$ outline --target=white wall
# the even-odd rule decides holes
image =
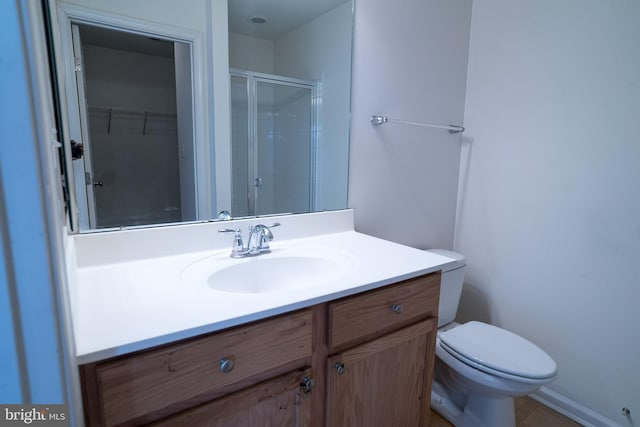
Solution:
[[[0,318],[0,403],[5,404],[70,404],[65,416],[79,415],[79,406],[74,405],[72,395],[80,389],[75,387],[78,373],[70,362],[74,359],[73,338],[64,334],[72,329],[64,315],[65,300],[61,300],[64,278],[63,239],[66,231],[59,170],[51,130],[55,123],[42,17],[42,3],[10,1],[4,3],[0,19],[0,63],[11,65],[0,67],[0,136],[3,141],[0,145],[0,274],[1,313]]]
[[[455,249],[467,255],[468,272],[460,319],[480,318],[512,330],[540,345],[557,361],[559,374],[546,397],[557,397],[560,405],[583,416],[583,420],[597,425],[640,425],[640,337],[637,330],[640,295],[640,145],[637,128],[640,117],[640,3],[630,0],[611,2],[584,0],[517,2],[502,0],[474,0],[465,119],[467,143],[462,154],[461,193]],[[635,424],[622,415],[622,407],[630,407]]]
[[[229,34],[229,66],[236,69],[253,71],[261,73],[274,74],[275,70],[274,63],[274,43],[273,41],[231,32]]]
[[[90,103],[89,107],[105,107],[166,113],[176,113],[176,82],[174,62],[174,58],[139,53],[85,44],[83,48],[83,56],[85,71],[86,97]]]
[[[471,0],[450,1],[440,0],[391,2],[382,0],[356,2],[349,177],[349,207],[355,209],[356,228],[360,231],[420,248],[431,247],[452,248],[461,134],[452,136],[445,130],[413,127],[389,123],[374,129],[369,122],[370,115],[379,114],[401,120],[443,124],[461,124],[463,120]]]

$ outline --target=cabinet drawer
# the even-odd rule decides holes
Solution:
[[[308,310],[294,313],[150,351],[96,366],[96,373],[102,392],[104,425],[116,425],[173,405],[179,408],[188,400],[204,393],[211,394],[223,388],[269,370],[310,357],[312,345],[312,313]],[[228,359],[227,372],[223,372],[221,362]]]
[[[441,273],[437,272],[428,275],[404,281],[397,284],[340,300],[329,304],[329,348],[332,350],[386,333],[420,319],[437,316]]]
[[[294,371],[247,388],[207,403],[152,424],[151,427],[233,427],[272,426],[276,427],[299,426],[311,426],[311,395],[301,391],[301,383],[305,377],[311,377],[311,368],[301,371]]]

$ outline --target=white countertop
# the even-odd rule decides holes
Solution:
[[[227,248],[151,257],[122,262],[99,263],[79,266],[70,287],[72,315],[78,363],[88,363],[183,339],[306,307],[439,270],[455,261],[449,258],[383,240],[352,231],[342,231],[302,239],[274,240],[271,245],[274,252],[291,245],[330,249],[337,248],[352,255],[347,271],[335,280],[307,288],[257,294],[217,291],[203,283],[189,283],[180,276],[186,265],[205,257],[220,256],[230,253],[230,243]],[[270,257],[270,253],[258,257]]]

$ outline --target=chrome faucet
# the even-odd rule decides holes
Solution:
[[[266,253],[270,252],[269,242],[273,240],[273,235],[269,227],[261,224],[255,225],[257,226],[250,227],[250,231],[247,246],[250,254]]]
[[[246,248],[244,245],[241,231],[239,228],[235,229],[219,229],[219,232],[231,232],[235,233],[231,256],[233,258],[241,258],[258,255],[270,252],[269,242],[273,240],[273,235],[270,228],[276,227],[280,225],[278,222],[269,226],[261,224],[249,227],[249,236]]]

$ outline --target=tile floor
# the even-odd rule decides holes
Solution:
[[[581,425],[528,397],[519,397],[515,399],[516,415],[516,419],[517,427],[578,427]],[[431,410],[430,427],[452,427],[452,425],[437,413]]]

